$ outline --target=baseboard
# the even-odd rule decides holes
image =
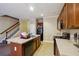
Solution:
[[[42,41],[44,42],[53,43],[53,41]]]

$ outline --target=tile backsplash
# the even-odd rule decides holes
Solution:
[[[70,40],[74,42],[74,33],[75,33],[79,34],[79,29],[71,29],[69,30],[62,30],[61,33],[66,32],[70,33]]]

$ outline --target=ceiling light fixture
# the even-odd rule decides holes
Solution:
[[[34,11],[34,7],[32,6],[30,6],[30,11]]]
[[[41,14],[42,17],[45,15]]]

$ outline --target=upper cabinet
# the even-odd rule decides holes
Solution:
[[[62,16],[63,24],[63,28],[66,29],[67,27],[67,5],[65,3],[63,10]]]
[[[79,3],[76,3],[75,6],[75,27],[78,27],[79,29]]]
[[[67,5],[65,4],[62,9],[57,21],[58,27],[57,25],[59,31],[61,29],[66,29],[67,27]]]
[[[60,21],[60,28],[57,29],[74,29],[79,28],[79,4],[77,3],[67,3],[65,4],[64,5],[58,18],[58,24]],[[64,28],[61,28],[61,24],[62,26]],[[61,22],[62,19],[62,24]]]
[[[74,18],[75,14],[74,16],[75,13],[74,8],[74,4],[70,3],[66,4],[67,6],[67,28],[69,29],[74,27],[74,22],[75,16]]]

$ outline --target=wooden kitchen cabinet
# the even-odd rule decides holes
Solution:
[[[79,3],[76,3],[75,6],[75,27],[78,27],[79,29]]]
[[[75,20],[74,13],[74,4],[72,3],[68,3],[66,4],[67,6],[67,28],[69,29],[74,27],[74,18]]]
[[[56,42],[56,39],[54,37],[54,56],[60,56],[59,50]]]
[[[25,45],[24,48],[24,55],[27,56],[33,55],[33,54],[35,51],[35,49],[36,51],[35,46],[33,39],[32,41],[28,42],[25,44],[23,45]]]
[[[39,47],[41,43],[40,38],[41,37],[35,38],[38,39],[37,42],[37,49]]]
[[[41,43],[40,40],[40,36],[39,36],[37,37],[36,37],[29,41],[21,44],[19,43],[15,43],[17,42],[12,41],[10,45],[11,53],[10,55],[13,56],[30,56],[34,54],[34,53],[39,47]],[[20,40],[30,40],[28,39],[17,39]],[[18,40],[18,42],[19,42],[19,41]]]
[[[71,29],[77,29],[78,28],[79,30],[79,3],[68,3],[67,6],[67,15],[68,19],[67,17],[68,21],[67,19],[68,23],[68,28]]]
[[[79,3],[65,3],[58,18],[58,22],[59,20],[63,20],[63,29],[79,29]]]
[[[59,22],[60,21],[61,22],[62,20],[63,26],[62,30],[63,29],[67,29],[67,5],[65,4],[62,9],[57,21]]]
[[[62,17],[63,21],[63,25],[64,27],[62,28],[66,29],[67,27],[67,5],[65,4],[63,9],[63,13]]]

